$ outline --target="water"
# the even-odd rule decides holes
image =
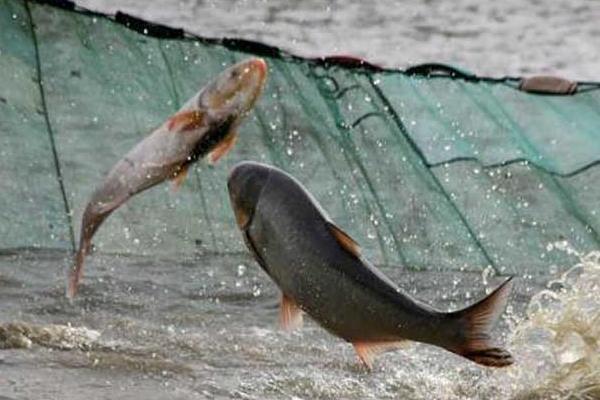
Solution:
[[[402,67],[424,62],[445,62],[461,66],[480,74],[495,76],[513,75],[554,74],[574,79],[599,80],[600,62],[598,50],[600,3],[593,0],[521,1],[517,0],[497,1],[461,0],[448,1],[420,0],[380,0],[373,2],[358,0],[333,0],[329,1],[307,0],[182,0],[170,2],[168,6],[161,0],[82,0],[78,3],[94,9],[110,12],[121,10],[146,19],[184,28],[200,35],[214,37],[241,37],[276,45],[302,55],[315,56],[334,54],[354,54],[383,65]]]
[[[86,278],[79,297],[71,305],[64,297],[63,252],[22,250],[0,256],[0,349],[0,386],[3,399],[93,398],[146,399],[236,398],[241,399],[400,399],[493,399],[600,398],[600,300],[597,295],[600,284],[600,253],[591,253],[546,288],[546,280],[518,278],[508,311],[497,331],[498,337],[515,355],[516,365],[500,370],[482,368],[443,350],[418,344],[381,356],[370,374],[359,365],[350,345],[330,335],[308,319],[302,330],[286,334],[276,327],[278,290],[254,262],[245,255],[209,255],[187,260],[175,260],[101,254],[90,257]],[[384,272],[416,296],[444,309],[458,308],[478,297],[502,280],[484,274],[403,272],[400,268],[385,268]],[[575,392],[581,397],[568,397]]]

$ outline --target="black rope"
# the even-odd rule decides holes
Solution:
[[[557,172],[546,168],[533,161],[526,158],[515,158],[496,163],[488,164],[483,164],[481,160],[475,157],[457,157],[443,161],[432,163],[425,163],[430,168],[436,168],[461,162],[475,162],[480,164],[481,168],[485,170],[509,166],[515,164],[522,163],[533,166],[537,169],[549,175],[565,178],[569,178],[577,175],[595,166],[600,165],[600,159],[589,163],[570,172],[566,173]]]
[[[432,169],[442,166],[460,162],[477,162],[485,170],[506,166],[521,162],[527,163],[550,175],[566,178],[572,177],[589,169],[596,165],[600,164],[600,159],[587,164],[570,172],[563,173],[547,169],[533,161],[526,158],[515,158],[496,163],[488,164],[483,164],[481,160],[475,157],[463,156],[433,163],[429,162],[424,154],[414,142],[414,148],[419,149],[419,154],[425,166]],[[340,99],[352,90],[363,89],[360,85],[356,84],[350,85],[345,87],[341,87],[336,78],[326,71],[322,73],[317,73],[315,67],[308,67],[308,75],[318,81],[321,81],[321,90],[324,95],[328,97],[336,100]],[[468,80],[472,80],[472,76],[464,74],[462,71],[456,70],[452,67],[441,64],[430,63],[432,64],[424,64],[411,71],[411,74],[424,73],[434,73],[431,71],[445,70],[456,71],[456,75],[463,74]],[[338,123],[338,126],[345,129],[355,128],[366,119],[373,117],[383,117],[384,115],[380,112],[368,112],[358,118],[350,124],[344,121]],[[369,80],[376,90],[380,97],[385,95],[369,76]],[[511,87],[518,88],[507,82],[505,83]],[[591,85],[592,83],[586,81],[585,85]],[[520,78],[509,78],[511,81]],[[388,103],[388,108],[393,107]]]
[[[384,118],[384,115],[380,112],[369,112],[359,117],[351,124],[350,125],[351,128],[355,128],[361,123],[365,120],[372,117],[377,117]]]
[[[443,75],[447,75],[451,77],[458,78],[465,80],[473,80],[478,78],[474,74],[463,71],[455,67],[448,65],[440,63],[426,63],[424,64],[419,64],[408,68],[404,71],[408,76],[414,75],[429,76],[434,75],[437,73]]]
[[[471,82],[485,82],[503,84],[517,90],[521,77],[506,76],[498,78],[480,76],[466,73],[456,68],[439,63],[430,63],[413,66],[406,69],[382,67],[361,59],[352,57],[324,57],[308,58],[295,55],[278,47],[251,40],[232,38],[212,38],[200,36],[186,31],[180,28],[174,28],[164,25],[148,21],[120,12],[115,16],[90,10],[80,6],[68,0],[23,0],[46,5],[80,14],[103,18],[118,23],[144,35],[161,39],[192,40],[207,44],[220,45],[232,50],[268,57],[284,59],[295,62],[307,63],[327,69],[336,68],[351,70],[370,75],[375,72],[380,73],[402,74],[408,76],[422,76],[428,78],[439,78],[457,80],[465,80]],[[600,89],[600,82],[590,81],[576,81],[580,87],[576,93],[587,92]]]
[[[372,87],[379,97],[393,120],[396,124],[400,132],[407,142],[409,146],[426,168],[429,173],[431,178],[441,193],[456,213],[469,234],[481,252],[487,262],[494,270],[497,274],[501,275],[501,272],[479,239],[458,207],[444,188],[437,177],[431,171],[427,166],[426,158],[423,152],[410,135],[406,127],[379,86],[369,76],[369,81]]]
[[[119,11],[118,10],[115,16],[115,21],[123,25],[132,30],[142,34],[154,37],[159,37],[165,39],[179,39],[184,38],[184,30],[180,28],[172,28],[167,26],[146,21],[141,19]]]
[[[73,226],[73,220],[71,211],[66,192],[59,159],[53,132],[49,117],[42,77],[41,65],[38,42],[32,15],[29,5],[29,1],[25,0],[25,7],[28,17],[34,48],[36,63],[37,85],[38,83],[45,122],[49,138],[55,167],[56,174],[64,206],[64,210],[66,215],[66,221],[68,225],[71,245],[73,254],[76,250],[75,237]]]
[[[339,99],[345,95],[352,90],[360,89],[362,88],[358,85],[352,85],[339,90],[335,97],[335,99]]]

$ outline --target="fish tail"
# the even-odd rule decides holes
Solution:
[[[83,271],[83,264],[84,254],[81,248],[77,253],[75,257],[75,262],[72,268],[69,273],[68,282],[66,293],[66,297],[69,299],[73,299],[77,293],[79,284]]]
[[[503,367],[511,365],[514,361],[512,355],[506,350],[495,345],[492,340],[490,333],[495,324],[504,310],[512,287],[512,277],[504,282],[489,295],[475,304],[464,309],[450,314],[451,319],[458,321],[459,325],[461,341],[457,346],[452,346],[448,349],[479,364],[492,367]]]
[[[89,246],[85,243],[81,243],[80,247],[75,256],[74,264],[69,273],[68,282],[66,293],[67,298],[72,300],[77,293],[80,281],[82,277],[83,273],[83,268],[85,259],[87,252]]]

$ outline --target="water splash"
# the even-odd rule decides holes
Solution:
[[[511,330],[511,348],[518,357],[518,363],[509,374],[513,381],[514,399],[600,399],[600,252],[596,251],[580,257],[580,262],[568,270],[558,279],[550,281],[546,288],[533,296],[528,306],[525,319],[518,323]],[[557,247],[563,251],[574,252],[569,246]]]
[[[51,271],[35,264],[23,263],[4,278],[4,318],[9,321],[19,318],[33,323],[0,323],[0,348],[20,348],[26,351],[0,352],[0,382],[14,382],[14,394],[25,390],[33,398],[43,396],[55,382],[61,382],[60,392],[110,396],[119,387],[153,400],[169,397],[172,385],[177,385],[184,398],[208,397],[258,399],[299,398],[393,399],[505,399],[522,400],[545,399],[600,399],[600,251],[582,255],[563,242],[557,242],[547,251],[564,251],[578,258],[579,262],[542,288],[538,280],[521,278],[511,299],[507,319],[494,337],[515,356],[515,365],[504,369],[483,368],[460,357],[435,347],[417,344],[402,350],[382,355],[371,373],[361,369],[350,345],[326,333],[307,318],[305,328],[290,335],[275,328],[277,291],[245,257],[219,258],[209,255],[197,270],[189,268],[169,268],[173,263],[132,257],[117,278],[111,278],[115,259],[107,255],[105,264],[99,263],[81,306],[85,307],[85,318],[81,318],[74,306],[64,301],[62,283],[49,288],[47,275],[35,275],[32,271]],[[480,275],[451,273],[443,275],[419,272],[411,278],[417,294],[428,300],[452,291],[450,298],[438,304],[441,309],[456,308],[468,302],[463,296],[458,305],[450,300],[476,287],[481,280],[492,286],[493,271],[489,270]],[[103,334],[84,328],[50,324],[68,320],[91,327],[100,327]],[[112,387],[87,387],[81,383],[100,378],[110,380]],[[406,283],[406,273],[388,268],[392,280]],[[551,274],[566,268],[547,266]],[[38,386],[31,386],[31,377],[40,380]],[[47,347],[73,351],[46,351]],[[49,266],[57,261],[49,256]]]
[[[43,325],[31,324],[23,322],[13,322],[0,325],[0,349],[29,349],[34,344],[44,347],[63,350],[72,350],[74,349],[87,350],[97,341],[100,336],[99,332],[83,327],[73,327],[66,325],[59,325],[53,324]]]

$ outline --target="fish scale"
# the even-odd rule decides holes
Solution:
[[[329,332],[353,344],[356,352],[363,363],[370,369],[377,354],[397,347],[406,340],[417,341],[444,348],[482,365],[500,367],[512,364],[512,356],[505,350],[494,345],[490,335],[491,330],[505,307],[511,287],[511,279],[507,280],[488,296],[463,310],[447,313],[439,311],[413,299],[361,256],[358,244],[332,222],[313,196],[294,178],[283,171],[268,165],[251,162],[242,162],[235,166],[229,176],[228,185],[231,201],[239,226],[251,251],[261,266],[280,288],[282,295],[280,318],[284,325],[298,324],[300,313],[305,312]]]

